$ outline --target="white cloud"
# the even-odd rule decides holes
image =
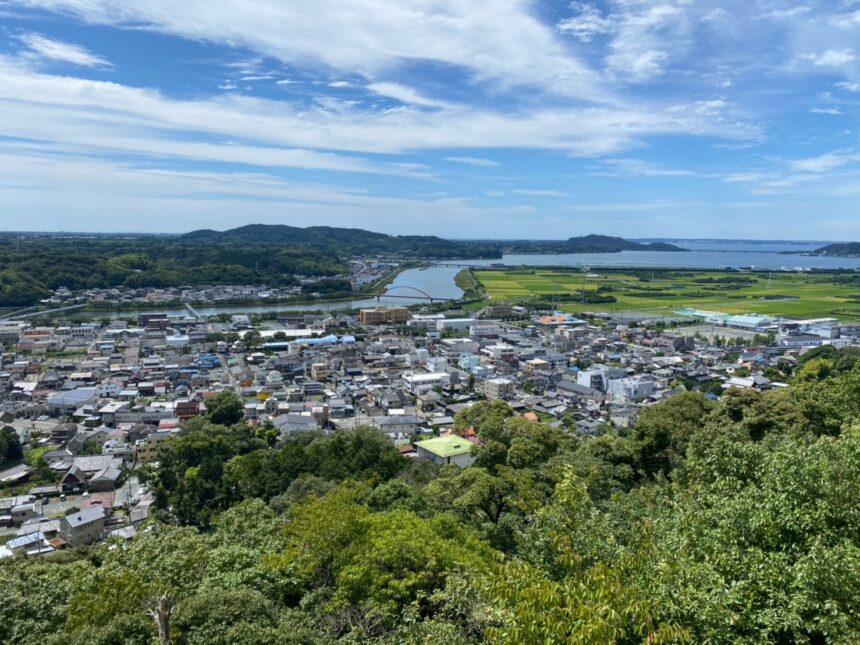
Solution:
[[[34,228],[88,230],[149,230],[182,232],[201,227],[228,228],[236,225],[236,212],[253,213],[254,221],[269,223],[322,224],[353,227],[359,222],[369,229],[405,234],[438,233],[441,229],[477,237],[499,223],[518,225],[529,207],[476,208],[462,198],[438,196],[400,198],[374,194],[364,189],[331,184],[295,182],[264,173],[181,171],[148,164],[141,166],[80,156],[59,156],[0,143],[0,183],[4,189],[4,226],[30,230]],[[45,213],[62,212],[60,219],[45,217]]]
[[[838,108],[831,107],[829,108],[824,108],[814,107],[809,110],[812,114],[835,115],[841,115],[844,113]]]
[[[785,9],[775,9],[767,12],[765,16],[772,19],[781,20],[790,20],[809,13],[812,11],[812,7],[805,5],[799,5]]]
[[[558,40],[551,26],[540,21],[534,14],[532,0],[507,0],[489,3],[470,0],[402,0],[385,4],[374,0],[318,0],[313,3],[277,0],[257,0],[250,11],[246,0],[182,0],[153,0],[119,3],[112,0],[10,0],[9,5],[39,8],[69,14],[92,23],[147,28],[187,38],[241,47],[290,63],[308,64],[377,78],[409,61],[435,61],[467,70],[476,81],[491,80],[501,86],[533,86],[553,93],[588,100],[603,100],[607,97],[596,72],[570,53]]]
[[[832,22],[841,29],[850,30],[860,27],[860,10],[850,13],[837,15]]]
[[[385,82],[373,83],[367,86],[368,90],[379,95],[395,99],[403,103],[408,104],[431,107],[445,107],[448,103],[431,99],[424,96],[414,89],[400,84]]]
[[[676,177],[693,176],[697,174],[692,171],[685,169],[667,168],[661,165],[639,159],[625,158],[607,159],[601,163],[611,169],[609,172],[601,171],[593,174],[614,176],[625,175],[630,175],[648,177]]]
[[[682,2],[679,6],[667,3],[627,2],[620,0],[618,4],[621,10],[617,15],[617,25],[614,38],[606,62],[609,70],[620,77],[641,82],[662,74],[669,59],[669,54],[666,48],[670,41],[675,46],[683,46],[681,29],[686,20],[686,8]]]
[[[614,27],[613,20],[605,16],[594,4],[583,2],[572,2],[571,7],[578,13],[574,16],[563,20],[557,24],[557,28],[561,33],[570,34],[584,42],[590,42],[594,36],[611,33]]]
[[[806,54],[801,57],[816,66],[839,67],[843,66],[854,61],[856,57],[851,49],[829,49],[823,52],[816,54]]]
[[[328,86],[334,88],[349,88],[353,86],[351,82],[343,80],[335,81],[328,83]]]
[[[860,93],[860,83],[852,82],[844,82],[838,82],[834,85],[838,88],[852,93]]]
[[[112,67],[111,63],[100,57],[77,45],[56,40],[37,33],[27,33],[18,37],[28,50],[25,56],[53,61],[69,63],[74,65],[86,67]]]
[[[509,192],[518,195],[540,197],[568,197],[568,194],[557,190],[541,189],[516,189]]]
[[[659,211],[669,208],[688,207],[690,204],[681,204],[665,201],[659,201],[655,202],[625,203],[600,203],[578,204],[567,207],[567,210],[575,212],[615,213],[619,212],[650,211]]]
[[[99,148],[109,152],[249,164],[327,169],[336,171],[404,174],[403,169],[342,154],[324,153],[319,150],[391,154],[437,149],[520,148],[557,150],[576,155],[600,155],[630,147],[639,137],[657,134],[702,134],[735,138],[757,137],[758,130],[750,125],[729,123],[678,105],[671,110],[642,106],[635,108],[556,108],[509,114],[447,104],[433,111],[408,107],[370,111],[356,103],[331,100],[315,109],[231,93],[198,100],[171,100],[157,92],[110,83],[37,73],[0,58],[0,136],[24,138],[51,144]],[[208,142],[193,143],[203,135]]]
[[[451,156],[444,158],[448,161],[479,167],[490,168],[498,167],[501,165],[499,162],[488,159],[472,157],[456,156]]]
[[[860,154],[854,154],[843,152],[831,152],[815,157],[791,161],[790,166],[793,170],[814,173],[821,173],[831,171],[849,164],[860,161]]]

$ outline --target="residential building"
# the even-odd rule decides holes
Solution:
[[[384,308],[362,309],[359,313],[359,322],[364,325],[403,324],[409,320],[410,314],[409,309],[405,307],[388,307]]]
[[[99,539],[103,534],[105,526],[105,511],[101,506],[95,505],[85,510],[76,512],[61,519],[61,533],[68,544],[72,546],[78,546],[92,543]]]
[[[415,443],[418,458],[427,460],[440,465],[453,464],[463,468],[469,466],[475,461],[475,457],[471,455],[472,443],[465,439],[456,435],[451,435],[426,440]]]

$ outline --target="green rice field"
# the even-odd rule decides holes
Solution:
[[[475,271],[475,275],[482,285],[490,302],[555,302],[559,310],[574,313],[584,311],[626,311],[670,315],[675,310],[686,308],[713,310],[734,314],[747,313],[809,318],[822,317],[836,317],[843,321],[860,321],[860,273],[784,273],[701,272],[680,270],[596,271],[590,273],[574,270],[533,268],[521,269]],[[614,302],[588,302],[596,298],[614,299]]]

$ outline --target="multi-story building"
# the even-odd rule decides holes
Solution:
[[[483,393],[486,398],[490,400],[508,400],[514,397],[515,389],[515,383],[513,380],[504,378],[494,378],[481,381],[476,385],[476,389]]]
[[[61,532],[68,545],[75,546],[89,544],[99,539],[104,532],[105,522],[105,511],[101,506],[95,505],[85,510],[76,512],[61,519]]]
[[[410,314],[408,308],[404,307],[389,307],[385,308],[362,309],[359,313],[359,322],[364,325],[399,324],[405,324],[409,319]]]

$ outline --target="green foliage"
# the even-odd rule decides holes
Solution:
[[[205,405],[207,413],[207,417],[212,423],[220,425],[230,426],[241,421],[244,417],[244,412],[243,403],[235,393],[226,390],[205,401]]]
[[[701,426],[711,406],[700,393],[682,393],[660,404],[646,408],[642,413],[635,427],[632,438],[639,453],[639,467],[644,475],[653,476],[659,473],[666,475],[683,461],[690,438]]]
[[[335,252],[318,248],[290,245],[272,248],[257,241],[200,244],[178,238],[161,238],[153,236],[99,237],[77,238],[72,245],[66,239],[47,236],[18,237],[0,236],[0,306],[23,306],[35,304],[51,295],[50,290],[64,286],[70,289],[125,287],[131,288],[213,284],[266,284],[272,286],[286,286],[297,284],[294,275],[332,276],[346,272],[348,268]]]
[[[219,513],[242,499],[259,498],[267,501],[277,498],[273,505],[282,509],[291,502],[301,500],[314,488],[318,493],[326,492],[328,484],[352,478],[377,482],[390,479],[405,466],[405,460],[377,430],[367,428],[325,436],[308,435],[291,438],[282,447],[272,449],[248,427],[238,424],[227,428],[206,423],[203,419],[193,419],[187,423],[182,434],[175,440],[166,444],[159,456],[160,466],[155,479],[158,505],[162,508],[170,508],[179,522],[206,525]]]
[[[65,642],[61,634],[69,615],[69,600],[79,581],[88,573],[89,562],[76,558],[62,563],[49,559],[29,561],[16,558],[0,560],[0,587],[3,591],[0,607],[0,642],[27,645],[60,644]]]
[[[10,426],[5,426],[0,431],[0,466],[5,462],[17,462],[23,458],[23,449],[21,445],[20,440],[14,428]]]
[[[378,636],[394,628],[404,610],[412,606],[424,615],[434,612],[433,594],[444,588],[449,576],[480,569],[494,559],[493,551],[451,518],[441,516],[425,519],[410,511],[400,510],[373,513],[359,501],[362,491],[351,486],[340,486],[324,497],[293,508],[286,529],[287,549],[273,561],[277,567],[290,572],[297,579],[297,592],[307,594],[314,588],[322,592],[313,600],[324,614],[327,631],[334,637],[350,633],[354,639]]]

